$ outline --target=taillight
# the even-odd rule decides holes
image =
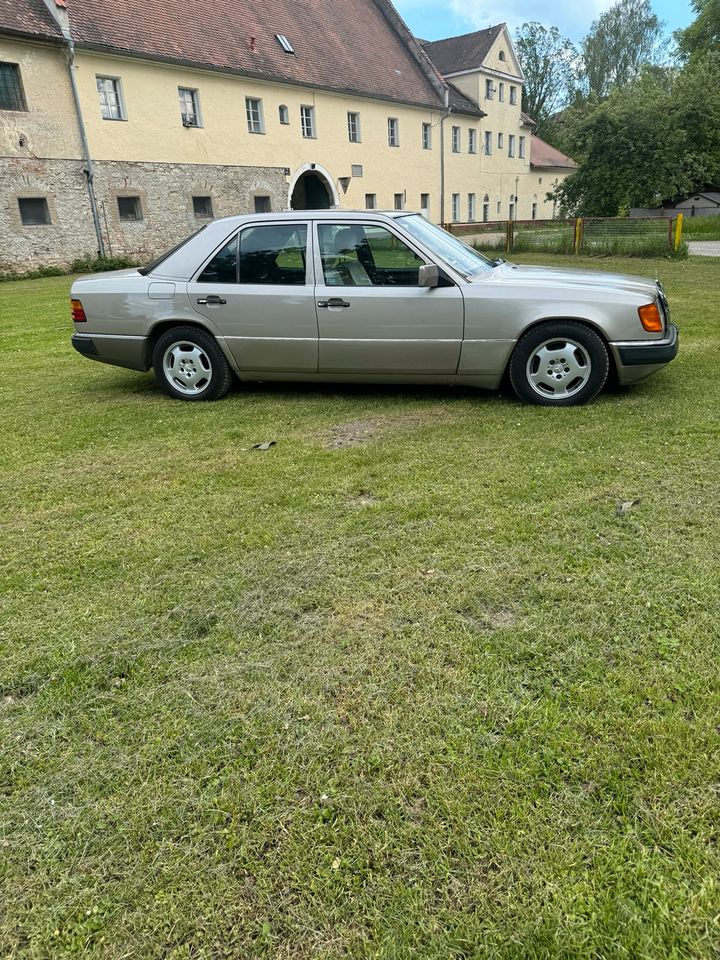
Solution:
[[[74,323],[82,322],[86,322],[87,318],[81,301],[72,298],[71,303],[72,318]]]
[[[643,328],[649,332],[662,332],[663,328],[663,322],[657,303],[650,303],[638,308],[638,312]]]

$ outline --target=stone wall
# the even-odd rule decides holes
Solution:
[[[193,196],[210,197],[213,218],[254,211],[256,196],[269,197],[271,210],[283,210],[287,205],[287,181],[284,168],[102,161],[95,163],[95,190],[106,254],[145,262],[181,240],[208,220],[194,213]],[[75,259],[97,255],[97,244],[83,164],[81,160],[52,160],[20,158],[0,158],[0,240],[0,271],[25,272],[45,266],[68,266]],[[17,199],[43,197],[47,199],[51,223],[46,225],[22,225]],[[117,197],[138,197],[140,218],[134,221],[121,219]]]

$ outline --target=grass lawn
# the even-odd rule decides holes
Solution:
[[[556,262],[661,276],[681,329],[682,353],[668,369],[634,389],[607,393],[588,407],[558,410],[523,407],[510,396],[449,389],[241,386],[217,404],[194,405],[166,400],[150,377],[89,362],[70,350],[66,277],[0,284],[3,331],[0,599],[0,956],[7,958],[322,958],[716,958],[720,949],[719,833],[720,435],[718,268],[714,260],[602,261],[557,257]],[[641,502],[618,518],[616,504],[637,498]],[[268,452],[247,449],[267,439],[279,442]]]

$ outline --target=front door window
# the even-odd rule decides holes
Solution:
[[[385,228],[370,224],[341,224],[321,223],[318,227],[319,246],[325,286],[418,286],[419,268],[425,262],[401,240]]]

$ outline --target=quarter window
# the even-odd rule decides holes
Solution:
[[[404,242],[383,227],[369,224],[334,224],[320,223],[318,227],[319,244],[325,285],[330,286],[417,286],[420,266],[424,263]]]
[[[225,284],[233,283],[271,285],[306,285],[306,271],[307,224],[273,224],[249,227],[233,238],[208,264],[198,278],[198,282]]]
[[[199,112],[199,104],[198,91],[194,89],[179,87],[178,92],[181,117],[183,126],[188,127],[197,127],[201,126]]]
[[[199,219],[213,219],[213,214],[212,201],[210,196],[193,196],[193,212],[195,217]]]
[[[19,198],[18,202],[21,220],[22,224],[27,226],[34,225],[46,225],[51,223],[50,215],[47,200],[44,198]]]
[[[19,64],[2,62],[0,66],[0,110],[26,111],[27,107],[20,72]]]
[[[143,220],[143,216],[140,198],[136,196],[117,197],[119,219],[122,221],[139,221]]]
[[[399,147],[399,121],[395,118],[388,118],[388,144],[392,147]]]
[[[348,112],[347,116],[349,141],[355,143],[361,142],[360,123],[360,114],[356,112]]]
[[[102,118],[108,120],[125,120],[126,116],[120,80],[115,78],[96,76],[96,83],[100,102]]]
[[[245,101],[246,105],[246,112],[248,131],[253,134],[262,134],[265,132],[263,111],[261,99],[246,97]]]
[[[313,106],[301,106],[301,124],[302,136],[305,138],[316,138],[315,125],[315,111]]]

